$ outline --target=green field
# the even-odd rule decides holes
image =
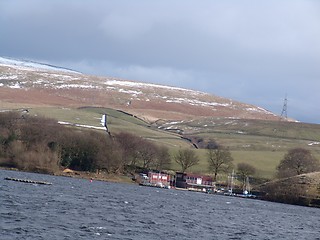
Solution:
[[[320,125],[278,121],[265,121],[251,120],[202,118],[196,120],[183,122],[173,126],[176,128],[182,129],[185,136],[192,137],[206,141],[213,138],[217,143],[229,148],[234,159],[234,164],[245,162],[254,166],[257,170],[256,176],[270,179],[274,177],[276,167],[288,149],[295,147],[301,147],[309,149],[320,160]],[[159,144],[169,147],[172,156],[181,148],[194,148],[190,142],[183,140],[179,134],[159,129],[159,126],[148,123],[129,114],[112,109],[96,108],[91,107],[78,109],[51,107],[49,108],[30,108],[30,114],[43,116],[74,124],[98,127],[102,127],[100,121],[102,114],[106,113],[108,116],[108,123],[109,131],[113,134],[121,132],[129,132],[135,134]],[[205,149],[194,149],[200,159],[200,163],[189,170],[195,172],[208,173],[208,167]],[[171,166],[173,170],[179,170],[179,166],[173,161]]]

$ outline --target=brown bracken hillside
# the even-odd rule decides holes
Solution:
[[[86,75],[70,71],[41,69],[39,68],[16,65],[5,64],[0,62],[0,93],[1,97],[0,102],[3,110],[9,106],[48,106],[79,107],[88,106],[112,108],[125,111],[148,121],[153,122],[159,120],[178,120],[191,119],[201,117],[213,117],[247,119],[276,120],[280,120],[278,116],[262,108],[248,104],[239,102],[197,91],[167,86],[137,82],[108,77],[101,77]]]

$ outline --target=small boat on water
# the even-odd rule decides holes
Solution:
[[[243,189],[243,193],[241,194],[236,194],[240,197],[249,198],[256,198],[256,195],[252,194],[251,193],[251,189],[249,181],[249,177],[247,175],[245,182],[244,180]]]
[[[255,195],[251,193],[251,189],[249,181],[249,177],[246,177],[246,178],[243,184],[243,190],[242,194],[240,193],[235,193],[234,190],[234,174],[235,176],[234,169],[230,177],[229,178],[228,184],[228,188],[227,192],[224,193],[225,196],[230,196],[246,198],[256,198],[256,195]]]
[[[234,186],[234,177],[235,173],[233,169],[231,176],[228,176],[228,185],[227,192],[224,193],[224,195],[229,196],[233,196],[237,195],[233,192]]]

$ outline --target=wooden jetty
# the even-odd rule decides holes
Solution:
[[[48,185],[52,185],[52,183],[43,181],[39,181],[26,179],[20,179],[16,178],[6,177],[3,179],[7,180],[19,182],[26,183],[37,184]]]

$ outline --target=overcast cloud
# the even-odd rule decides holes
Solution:
[[[304,122],[320,123],[319,91],[320,87],[320,0],[270,0],[266,1],[246,0],[200,0],[77,0],[0,0],[0,56],[35,60],[67,67],[90,74],[112,76],[141,81],[184,87],[202,91],[263,107],[280,115],[285,95],[288,95],[288,116]]]

